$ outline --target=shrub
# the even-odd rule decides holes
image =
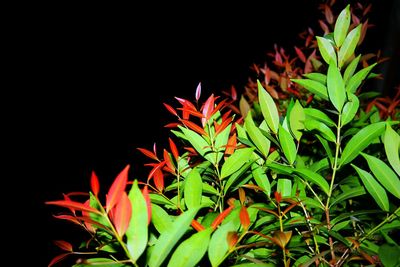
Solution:
[[[106,193],[101,188],[96,173],[92,172],[90,193],[67,193],[62,200],[49,201],[45,203],[65,208],[68,212],[54,217],[80,225],[88,234],[89,238],[76,247],[69,242],[61,240],[54,242],[65,252],[53,259],[49,266],[74,253],[80,258],[74,266],[347,266],[373,265],[398,266],[400,261],[391,255],[399,255],[400,202],[399,117],[398,108],[399,94],[393,99],[377,97],[377,93],[361,91],[361,84],[378,75],[372,72],[377,62],[370,63],[356,51],[366,27],[353,17],[349,4],[335,17],[325,14],[329,25],[323,26],[325,33],[307,41],[315,45],[308,64],[304,54],[305,49],[296,49],[297,55],[306,66],[298,70],[281,49],[276,49],[274,56],[277,68],[286,67],[279,75],[266,68],[263,80],[255,80],[239,101],[234,88],[226,99],[212,94],[202,103],[200,83],[196,89],[194,101],[176,97],[177,106],[165,103],[166,110],[177,120],[167,125],[171,130],[169,147],[161,150],[138,148],[150,161],[144,166],[151,168],[146,180],[129,180],[129,164],[120,172]]]

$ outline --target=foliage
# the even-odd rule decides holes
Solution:
[[[377,98],[371,101],[371,92],[362,93],[361,86],[368,79],[376,77],[372,72],[376,63],[365,64],[357,49],[366,26],[355,19],[348,4],[335,19],[324,9],[328,24],[323,35],[308,40],[316,45],[309,59],[319,66],[286,78],[286,84],[296,86],[297,94],[283,87],[281,75],[279,86],[272,87],[268,69],[264,70],[265,80],[255,80],[256,92],[245,97],[253,96],[250,102],[242,99],[237,107],[237,93],[233,88],[228,99],[213,94],[201,103],[201,84],[196,88],[195,102],[176,97],[177,105],[163,104],[177,120],[167,125],[171,130],[168,147],[159,152],[154,144],[153,149],[138,148],[150,161],[144,165],[151,168],[146,181],[129,180],[129,164],[120,172],[105,195],[100,192],[100,183],[94,171],[91,177],[91,190],[89,194],[79,193],[66,194],[63,200],[49,201],[45,204],[66,208],[68,212],[54,217],[80,225],[90,236],[77,249],[67,241],[54,242],[65,252],[52,260],[50,267],[73,253],[81,257],[74,266],[319,266],[350,266],[371,265],[398,266],[400,262],[391,256],[399,254],[400,200],[400,182],[398,93],[395,99]],[[282,51],[276,50],[274,60],[278,63]],[[286,71],[291,64],[285,56]],[[296,49],[297,54],[301,58],[302,49]]]

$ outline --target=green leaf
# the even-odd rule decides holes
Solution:
[[[291,134],[285,130],[282,126],[279,126],[279,133],[278,131],[279,141],[281,146],[284,154],[290,165],[294,165],[293,164],[296,158],[297,152],[297,150],[296,145]]]
[[[294,136],[297,141],[299,141],[302,135],[302,131],[304,130],[304,126],[305,116],[304,110],[302,106],[298,100],[296,100],[294,105],[290,111],[289,116],[289,124],[292,135]]]
[[[210,145],[202,136],[195,132],[182,126],[178,126],[179,128],[184,134],[186,138],[197,152],[202,156],[206,158],[209,161],[214,164],[216,160],[215,155],[214,153],[209,153],[212,151],[210,147]]]
[[[91,258],[89,259],[85,259],[84,263],[78,263],[73,265],[72,267],[86,267],[90,266],[103,267],[126,267],[130,266],[123,263],[119,263],[114,260],[107,258]]]
[[[309,118],[320,121],[327,125],[327,126],[332,127],[336,126],[335,122],[331,119],[323,112],[317,109],[311,108],[304,108],[304,112],[306,115],[307,121]]]
[[[243,182],[243,180],[245,177],[244,175],[246,172],[250,167],[252,163],[252,161],[245,163],[238,171],[237,171],[232,174],[227,180],[224,187],[224,194],[227,194],[228,191],[231,186],[236,183],[236,181],[240,178],[241,178],[240,181]]]
[[[230,132],[231,128],[231,124],[229,124],[225,129],[216,136],[215,141],[215,148],[219,151],[210,154],[217,158],[215,163],[219,163],[222,158],[223,157],[227,142],[228,142]],[[214,154],[216,153],[217,155]]]
[[[385,189],[395,196],[395,197],[400,198],[400,180],[392,169],[384,162],[380,159],[370,155],[363,153],[361,153],[363,157],[367,160],[368,165],[370,169],[379,182],[385,187]]]
[[[262,133],[260,129],[256,126],[252,118],[252,114],[249,111],[244,124],[244,125],[251,140],[262,154],[265,157],[267,157],[269,153],[270,145],[271,141],[266,138]]]
[[[268,127],[270,128],[273,133],[277,134],[278,130],[279,122],[279,116],[277,108],[275,103],[273,99],[269,94],[263,87],[259,81],[260,80],[257,80],[259,101],[260,107],[264,118],[267,123]]]
[[[228,157],[222,166],[221,171],[221,175],[220,179],[222,179],[230,175],[240,169],[250,158],[254,150],[254,148],[244,148],[240,149],[237,149],[233,154]]]
[[[334,62],[333,63],[336,67],[337,65],[336,53],[331,41],[323,37],[317,36],[316,36],[318,47],[322,57],[327,64],[330,64],[330,62]]]
[[[384,146],[387,158],[392,167],[396,172],[400,177],[400,160],[399,156],[400,142],[400,135],[394,130],[392,128],[389,123],[388,125],[387,123],[385,132],[383,138]]]
[[[346,67],[343,77],[344,82],[347,87],[348,83],[349,80],[353,75],[358,65],[359,61],[361,57],[361,55],[358,56],[352,60],[350,64]]]
[[[152,215],[151,220],[153,224],[157,231],[161,234],[166,231],[167,231],[171,228],[173,220],[169,214],[161,207],[153,203],[152,204]]]
[[[189,209],[194,209],[200,207],[201,203],[202,191],[202,179],[197,169],[193,168],[189,173],[186,178],[185,180],[184,191],[184,196],[186,207]]]
[[[366,193],[363,187],[359,187],[355,188],[351,188],[350,190],[347,190],[337,196],[333,197],[330,206],[331,207],[335,206],[335,205],[344,201],[348,199],[353,198],[366,194]]]
[[[327,87],[323,84],[319,82],[309,79],[292,79],[290,80],[302,86],[308,90],[312,93],[320,97],[325,100],[329,100],[327,89]]]
[[[324,192],[328,195],[329,193],[329,185],[327,181],[319,174],[308,169],[302,168],[300,169],[294,169],[295,173],[299,174],[299,176],[300,176],[309,182],[310,182],[318,186]]]
[[[315,130],[321,133],[322,137],[323,137],[329,141],[332,142],[336,142],[336,137],[332,130],[326,125],[322,122],[315,120],[311,119],[307,119],[305,122],[305,126],[306,130],[311,131]]]
[[[361,34],[361,30],[362,24],[359,24],[357,27],[350,31],[339,50],[338,55],[338,67],[341,68],[348,59],[353,55],[358,42]]]
[[[282,197],[290,197],[292,194],[292,181],[288,179],[284,178],[279,178],[277,184],[277,191],[281,193]]]
[[[386,123],[384,122],[378,122],[366,126],[356,133],[348,142],[343,150],[341,155],[339,168],[344,165],[350,162],[359,155],[359,153],[365,149],[374,139],[378,137],[384,132]]]
[[[341,126],[343,126],[348,123],[352,121],[356,114],[358,110],[359,106],[359,101],[358,97],[353,94],[349,92],[348,94],[349,100],[344,106],[343,109],[341,119]]]
[[[354,94],[357,90],[359,86],[360,86],[362,82],[367,76],[371,70],[377,63],[375,63],[363,69],[362,69],[355,74],[351,77],[346,85],[346,91]]]
[[[379,248],[378,254],[383,266],[388,267],[396,267],[400,266],[400,258],[395,256],[396,255],[400,255],[400,246],[396,245],[391,245],[386,243],[382,245]]]
[[[327,88],[329,97],[331,102],[338,111],[341,112],[344,104],[346,100],[346,92],[344,83],[341,74],[339,70],[335,65],[331,63],[329,66],[327,76]]]
[[[250,105],[242,94],[239,102],[239,107],[241,115],[245,118],[247,115],[248,111],[252,110]]]
[[[371,174],[364,170],[352,164],[350,165],[356,170],[364,185],[369,194],[372,196],[378,205],[382,210],[387,211],[389,210],[389,201],[386,193],[384,189],[375,179]]]
[[[345,9],[343,9],[337,18],[334,28],[334,38],[336,46],[339,47],[342,45],[346,37],[350,24],[351,13],[350,10],[350,5],[348,4]]]
[[[316,72],[312,73],[307,73],[302,75],[307,78],[318,82],[324,85],[326,85],[327,77],[326,75],[321,73]]]
[[[238,229],[238,225],[232,221],[228,221],[228,222],[221,225],[213,234],[209,243],[208,252],[208,256],[212,266],[213,267],[219,266],[222,262],[226,253],[227,253],[229,249],[228,239],[228,233],[230,232],[234,232]],[[226,219],[224,221],[228,219],[226,217]]]
[[[169,254],[176,244],[189,228],[191,222],[194,218],[198,211],[198,209],[191,209],[186,211],[177,217],[169,230],[162,233],[155,244],[148,262],[149,267],[159,267],[163,262]]]
[[[148,217],[147,206],[146,201],[141,191],[138,186],[138,181],[134,179],[134,182],[129,192],[128,196],[130,200],[132,208],[132,214],[126,234],[127,240],[127,247],[130,254],[131,258],[135,261],[140,257],[145,250],[147,246],[148,236]]]
[[[212,228],[208,228],[194,234],[190,237],[184,241],[177,247],[170,260],[167,266],[176,267],[189,267],[196,266],[203,257],[207,251],[208,246],[210,241],[211,234],[213,230]]]
[[[268,196],[270,196],[271,190],[271,186],[268,177],[262,167],[255,163],[253,163],[251,167],[252,167],[252,174],[257,185],[263,189],[265,194]]]

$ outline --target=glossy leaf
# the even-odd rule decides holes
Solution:
[[[130,221],[132,213],[132,208],[131,203],[126,192],[123,192],[121,199],[116,205],[114,208],[115,209],[113,215],[113,222],[117,232],[121,238],[124,235],[128,228]]]
[[[400,142],[400,135],[389,125],[391,124],[387,124],[383,139],[384,145],[385,150],[387,158],[392,167],[396,172],[399,177],[400,175],[400,160],[399,156]]]
[[[250,225],[250,219],[248,211],[246,207],[244,206],[242,206],[240,210],[240,215],[239,213],[240,219],[241,225],[242,225],[244,229],[248,229]]]
[[[292,193],[292,181],[288,179],[284,178],[280,178],[278,179],[277,188],[277,192],[283,197],[290,197]]]
[[[329,191],[329,185],[325,178],[323,177],[319,174],[310,170],[303,168],[297,168],[299,169],[295,169],[294,171],[307,181],[317,185],[320,189],[328,195]]]
[[[378,63],[374,63],[374,64],[362,69],[355,74],[349,79],[347,84],[346,85],[346,91],[351,93],[355,94],[358,88],[361,84],[362,82],[368,75],[372,69]]]
[[[151,220],[153,224],[156,229],[160,234],[170,229],[173,221],[171,216],[161,207],[153,203],[152,206],[152,216]]]
[[[229,232],[234,232],[236,231],[238,227],[233,221],[230,221],[220,226],[213,234],[209,243],[208,251],[208,255],[210,262],[212,266],[213,267],[219,266],[222,262],[226,253],[228,252],[229,248],[228,240],[228,236]]]
[[[177,247],[172,255],[170,260],[167,267],[189,267],[196,266],[203,257],[207,251],[208,245],[210,241],[211,234],[213,230],[212,228],[208,228],[204,230],[196,233],[195,233],[190,237],[184,241]]]
[[[304,131],[304,126],[305,116],[304,109],[298,100],[296,100],[294,105],[289,114],[289,121],[290,131],[297,141],[299,141],[302,135],[303,129]]]
[[[138,181],[135,179],[130,190],[128,196],[131,202],[132,211],[132,215],[130,221],[129,226],[126,232],[127,242],[127,247],[132,259],[135,261],[140,257],[145,250],[147,245],[148,237],[148,213],[146,200],[138,186]]]
[[[327,115],[323,112],[317,109],[313,108],[304,108],[304,112],[306,115],[307,120],[310,118],[320,121],[327,125],[327,126],[332,127],[336,126],[335,122],[331,119],[330,119],[328,115]]]
[[[215,230],[222,222],[231,212],[233,210],[234,206],[230,206],[227,208],[215,217],[215,218],[212,222],[211,227]]]
[[[273,133],[277,134],[278,130],[279,122],[279,116],[277,108],[275,103],[273,99],[269,94],[263,87],[259,81],[257,79],[258,89],[258,94],[260,107],[264,118],[267,123],[268,127],[270,128]]]
[[[93,171],[92,171],[90,183],[91,183],[91,189],[93,194],[97,197],[100,189],[100,186],[98,178],[95,172]]]
[[[185,204],[188,209],[192,209],[199,208],[201,204],[202,190],[202,179],[197,169],[193,168],[189,173],[186,178],[185,180],[184,191]]]
[[[222,166],[221,170],[221,174],[220,178],[222,179],[226,177],[227,177],[241,168],[250,158],[250,157],[254,150],[254,148],[244,148],[240,149],[237,149],[233,154],[228,157]]]
[[[122,194],[126,187],[128,179],[128,173],[130,166],[131,165],[127,165],[117,176],[111,186],[106,197],[106,212],[108,213],[117,203],[120,199],[122,195]]]
[[[385,127],[386,123],[384,122],[378,122],[369,125],[363,128],[354,135],[347,143],[341,155],[339,168],[340,167],[350,162],[360,154],[364,149],[370,145],[373,140],[381,135],[385,131]]]
[[[341,112],[344,104],[346,100],[346,93],[345,86],[343,80],[343,79],[339,70],[335,65],[331,64],[329,64],[328,72],[327,77],[327,87],[329,98],[331,102],[338,111]]]
[[[361,153],[362,155],[366,160],[370,169],[379,182],[383,185],[385,189],[391,193],[391,194],[400,199],[400,179],[395,173],[385,162],[378,158],[364,153]]]
[[[366,193],[363,187],[359,187],[355,188],[351,188],[351,190],[347,190],[340,194],[332,198],[332,203],[331,201],[330,207],[332,207],[339,203],[341,203],[346,200],[348,199],[352,199],[358,196],[360,196],[366,194]]]
[[[343,80],[346,86],[348,85],[348,82],[353,75],[358,65],[359,61],[361,57],[361,55],[359,55],[350,62],[346,68],[343,76]]]
[[[270,195],[271,191],[271,186],[267,175],[263,169],[262,168],[262,167],[255,163],[253,163],[251,167],[252,167],[252,174],[257,185],[261,188],[262,188],[264,193],[268,196]]]
[[[348,4],[345,9],[342,10],[336,20],[336,22],[334,28],[334,38],[336,46],[339,47],[342,45],[346,37],[350,24],[351,13],[350,10],[350,5]]]
[[[341,126],[343,126],[347,124],[353,120],[359,108],[359,101],[358,97],[353,94],[349,92],[348,94],[349,100],[344,106],[343,109],[341,119]]]
[[[296,145],[291,134],[285,130],[282,126],[279,126],[279,133],[278,131],[279,141],[281,146],[284,154],[290,165],[294,165],[293,164],[296,158],[297,152],[297,150]]]
[[[71,209],[76,210],[78,210],[93,213],[101,215],[104,215],[99,211],[89,206],[83,204],[79,202],[67,200],[58,200],[54,201],[46,201],[45,204],[51,205],[55,205]]]
[[[161,265],[167,257],[176,244],[181,238],[184,235],[198,211],[198,209],[192,209],[185,212],[178,216],[172,224],[171,228],[161,234],[158,239],[153,249],[150,257],[148,263],[149,267],[157,267]]]
[[[316,120],[310,119],[306,119],[305,124],[305,126],[306,130],[311,131],[317,131],[327,140],[331,142],[336,142],[336,137],[332,130],[326,125],[322,122]]]
[[[195,132],[189,129],[179,126],[179,127],[184,134],[187,139],[191,144],[193,147],[200,155],[204,157],[208,160],[213,163],[215,160],[211,155],[211,150],[210,146],[207,142],[202,136]]]
[[[218,159],[216,159],[216,163],[219,163],[223,156],[228,142],[231,129],[231,124],[229,124],[225,129],[216,136],[215,141],[215,147],[218,151],[218,152],[211,153]]]
[[[330,62],[334,62],[333,63],[336,67],[337,63],[337,58],[335,50],[330,40],[327,39],[323,37],[318,36],[316,37],[317,41],[318,47],[322,57],[327,64],[330,64]]]
[[[309,79],[292,79],[290,80],[302,86],[312,93],[320,97],[325,100],[329,100],[327,88],[325,85],[319,82]]]
[[[307,78],[318,82],[324,85],[326,85],[327,77],[325,74],[316,72],[312,72],[314,73],[306,73],[302,75]]]
[[[244,126],[251,140],[255,145],[261,152],[264,157],[267,157],[269,153],[270,145],[271,141],[264,136],[261,131],[255,124],[252,118],[252,116],[251,112],[248,112],[248,114],[245,120]]]
[[[361,34],[361,24],[358,25],[358,26],[349,32],[338,52],[338,67],[341,68],[348,59],[353,55],[358,42]]]
[[[389,210],[389,201],[385,190],[375,179],[371,174],[364,170],[352,164],[350,165],[356,170],[364,185],[369,194],[371,195],[378,205],[382,210],[387,211]]]

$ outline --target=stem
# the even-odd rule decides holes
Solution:
[[[330,214],[329,205],[330,201],[333,191],[336,174],[338,167],[338,161],[340,148],[341,126],[341,114],[339,111],[338,118],[336,137],[336,141],[335,143],[336,145],[334,163],[332,167],[332,175],[328,196],[327,201],[325,207],[325,212],[327,223],[327,228],[329,232],[331,229]],[[332,237],[329,237],[329,243],[331,254],[331,256],[333,260],[335,259],[335,255],[334,250]]]
[[[394,213],[387,217],[379,224],[369,231],[366,235],[359,239],[359,243],[361,243],[367,238],[374,233],[385,224],[392,221],[394,219],[398,216],[397,213],[400,212],[400,207],[398,207],[394,212]]]

